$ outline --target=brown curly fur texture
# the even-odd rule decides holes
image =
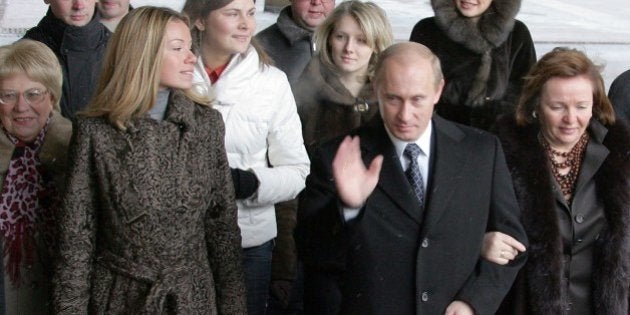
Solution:
[[[514,118],[501,120],[499,127],[499,134],[503,145],[522,213],[522,219],[530,242],[528,262],[518,277],[524,276],[520,283],[527,283],[526,292],[520,292],[520,296],[529,296],[524,314],[565,314],[562,304],[568,293],[563,290],[566,286],[563,282],[562,242],[555,213],[553,209],[555,203],[550,180],[551,174],[544,151],[537,139],[538,127],[517,127]],[[597,188],[598,199],[602,201],[607,224],[595,246],[595,263],[592,277],[593,287],[592,295],[596,314],[628,314],[628,300],[630,276],[630,135],[626,126],[619,123],[605,127],[609,130],[602,143],[610,152],[602,165],[597,171],[594,177]]]
[[[245,314],[245,292],[236,205],[224,145],[224,128],[220,114],[210,108],[194,104],[179,92],[172,92],[164,121],[156,121],[147,116],[130,122],[126,132],[113,127],[102,118],[78,118],[70,147],[71,164],[60,224],[60,255],[56,269],[54,295],[55,311],[60,314]]]

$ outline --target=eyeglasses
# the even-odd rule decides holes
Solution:
[[[14,90],[0,90],[0,104],[5,105],[14,105],[16,104],[20,94],[22,95],[28,105],[36,104],[42,101],[49,92],[46,90],[42,90],[38,88],[33,88],[25,91],[21,93]]]

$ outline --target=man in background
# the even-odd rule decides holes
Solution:
[[[115,32],[117,26],[123,18],[132,8],[129,0],[100,0],[97,4],[99,22],[106,26],[111,33]]]
[[[311,59],[315,51],[313,40],[314,29],[323,22],[335,6],[335,0],[290,0],[290,5],[283,8],[278,17],[277,22],[257,34],[256,38],[273,60],[276,67],[285,72],[291,85],[295,84],[304,69]],[[276,215],[278,234],[272,258],[272,281],[270,287],[270,298],[268,311],[269,315],[299,313],[301,308],[301,295],[302,287],[293,234],[296,220],[296,200],[276,204]]]
[[[310,60],[316,48],[313,44],[313,33],[316,27],[321,24],[328,15],[335,8],[335,0],[290,0],[290,5],[284,8],[280,13],[278,17],[277,22],[257,34],[256,38],[270,56],[274,61],[276,66],[287,74],[290,84],[294,84]]]
[[[76,112],[87,106],[96,87],[100,74],[101,64],[111,32],[94,18],[96,9],[94,0],[43,0],[49,7],[47,13],[36,26],[28,30],[23,38],[37,40],[47,45],[57,56],[61,65],[63,73],[63,88],[60,103],[61,112],[64,117],[72,119]]]

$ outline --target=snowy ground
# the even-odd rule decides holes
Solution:
[[[584,50],[592,59],[605,66],[604,73],[605,82],[608,86],[615,77],[626,69],[630,69],[630,6],[627,0],[607,0],[603,1],[581,0],[523,0],[520,12],[517,18],[524,22],[530,30],[539,56],[557,46],[568,46]],[[0,44],[10,43],[19,37],[24,30],[35,25],[45,13],[47,7],[42,0],[0,0],[0,5],[8,2],[8,7],[1,11],[0,28]],[[429,0],[372,0],[385,9],[391,21],[396,39],[400,41],[407,40],[413,26],[419,19],[433,15]],[[133,6],[149,5],[166,6],[180,10],[185,0],[130,0]],[[269,12],[258,12],[258,31],[275,22],[277,15]]]

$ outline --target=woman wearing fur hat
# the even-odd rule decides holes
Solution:
[[[497,126],[522,212],[522,220],[530,242],[528,260],[518,277],[499,314],[549,314],[578,315],[629,314],[628,301],[630,282],[630,158],[630,133],[623,121],[615,118],[613,109],[605,94],[605,89],[598,68],[581,52],[564,48],[556,48],[541,59],[527,76],[515,116],[499,119]],[[497,232],[486,234],[482,256],[495,263],[504,264],[509,262],[517,252],[508,236]]]
[[[426,45],[440,58],[446,82],[440,101],[436,106],[437,113],[449,120],[488,130],[493,126],[497,116],[503,113],[512,112],[522,86],[522,78],[536,61],[535,48],[527,26],[514,18],[520,9],[521,0],[430,0],[435,13],[434,17],[424,19],[416,24],[410,36],[410,40]]]

